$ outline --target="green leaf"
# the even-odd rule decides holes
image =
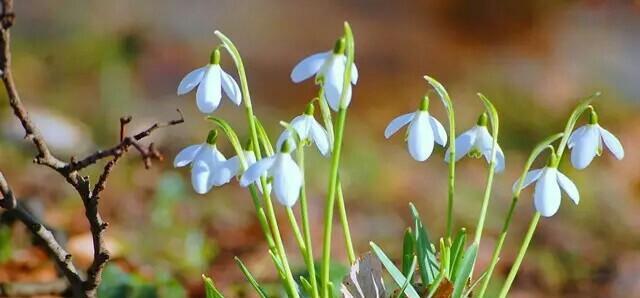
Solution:
[[[303,288],[305,293],[309,296],[311,296],[311,294],[313,291],[312,287],[309,281],[303,276],[299,276],[300,282]]]
[[[202,276],[205,286],[205,288],[206,298],[224,298],[224,297],[217,289],[214,284],[212,279],[203,275]]]
[[[415,253],[414,246],[415,242],[413,234],[411,228],[407,228],[404,235],[403,244],[403,254],[402,271],[403,275],[407,276],[412,271],[411,269],[412,263],[414,259]]]
[[[453,243],[451,247],[451,257],[450,268],[452,268],[451,277],[452,280],[455,280],[456,275],[459,262],[463,259],[464,247],[466,243],[466,229],[462,228],[457,234]]]
[[[468,280],[475,262],[477,254],[477,244],[475,243],[468,248],[463,257],[456,270],[458,273],[454,281],[454,289],[453,293],[452,298],[461,298],[466,284]]]
[[[435,252],[432,246],[427,232],[423,225],[416,207],[410,202],[410,207],[414,221],[414,230],[416,242],[415,251],[418,258],[418,265],[420,272],[422,283],[426,285],[430,284],[434,281],[438,267],[435,256]]]
[[[448,93],[442,84],[435,79],[427,75],[423,76],[427,81],[434,89],[439,96],[442,101],[444,105],[447,109],[452,109],[452,103],[450,97]]]
[[[371,242],[370,241],[370,245],[373,251],[378,257],[393,279],[399,287],[402,287],[405,283],[407,279],[393,263],[375,243]],[[410,298],[421,298],[416,291],[411,285],[407,285],[406,290],[405,288],[404,293]]]
[[[259,119],[255,116],[254,117],[254,118],[259,139],[262,144],[263,148],[269,157],[270,156],[274,154],[274,149],[272,145],[264,127]]]
[[[234,257],[235,261],[247,279],[248,281],[257,293],[259,297],[266,298],[268,297],[265,292],[263,288],[261,287],[248,269],[238,257]]]
[[[407,274],[405,274],[406,278],[405,282],[399,290],[397,295],[396,298],[400,298],[405,291],[407,287],[411,284],[413,277],[417,264],[417,258],[418,257],[414,256]]]

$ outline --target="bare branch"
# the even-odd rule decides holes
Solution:
[[[32,121],[18,93],[11,69],[10,28],[14,23],[13,0],[0,0],[2,11],[0,18],[0,75],[9,99],[9,104],[14,114],[19,120],[25,132],[25,138],[33,143],[38,153],[33,162],[49,167],[54,170],[64,178],[76,191],[82,200],[92,236],[94,252],[94,259],[87,271],[87,276],[84,281],[71,261],[71,256],[60,245],[48,230],[25,210],[19,207],[15,197],[4,177],[0,171],[0,191],[4,197],[0,200],[0,207],[4,208],[9,212],[13,212],[16,216],[32,233],[55,261],[67,280],[74,297],[96,297],[98,287],[101,281],[101,275],[104,268],[109,259],[109,253],[104,242],[104,232],[108,226],[99,213],[98,206],[101,193],[105,188],[109,176],[119,159],[133,146],[140,154],[147,169],[151,167],[151,160],[162,160],[162,156],[152,143],[145,148],[139,141],[148,136],[158,128],[176,125],[185,122],[182,113],[178,110],[180,118],[163,123],[156,123],[147,129],[132,136],[126,136],[126,126],[133,119],[129,116],[120,118],[120,136],[119,143],[109,149],[97,151],[90,155],[79,160],[73,158],[67,163],[55,157],[49,148],[40,131]],[[105,166],[95,186],[91,190],[89,177],[80,175],[79,171],[106,158],[112,158]]]

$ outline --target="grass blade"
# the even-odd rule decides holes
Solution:
[[[373,251],[377,256],[380,260],[398,286],[401,287],[406,283],[407,279],[393,263],[385,254],[380,247],[379,247],[374,243],[370,241],[370,245]],[[414,288],[409,283],[404,291],[408,298],[420,298],[420,297]]]

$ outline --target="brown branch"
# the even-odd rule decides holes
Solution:
[[[109,253],[105,245],[104,232],[108,226],[99,213],[98,206],[101,192],[105,189],[108,178],[119,159],[133,146],[140,154],[147,169],[153,159],[162,161],[162,156],[156,149],[152,142],[146,149],[139,141],[148,136],[157,129],[183,123],[184,119],[179,109],[180,118],[163,123],[156,123],[147,129],[132,136],[126,136],[126,125],[131,122],[131,116],[120,118],[120,136],[119,143],[109,149],[97,151],[79,160],[72,158],[70,162],[64,162],[53,155],[38,128],[33,122],[19,96],[13,77],[11,69],[10,28],[14,23],[13,0],[0,0],[2,11],[0,18],[0,76],[9,98],[9,104],[14,114],[19,120],[25,132],[25,138],[31,141],[36,148],[38,153],[33,162],[49,167],[54,170],[64,178],[66,182],[73,186],[82,200],[92,236],[94,252],[94,258],[87,271],[87,277],[83,280],[71,261],[71,257],[54,238],[52,233],[48,230],[25,210],[18,207],[15,197],[1,172],[0,175],[0,191],[4,197],[0,201],[0,206],[15,214],[20,221],[25,224],[55,261],[65,276],[74,297],[96,297],[98,287],[101,281],[102,272],[109,259]],[[105,158],[112,158],[105,166],[95,186],[91,190],[89,177],[81,175],[79,171],[94,164]]]
[[[0,201],[0,206],[10,212],[28,228],[36,239],[38,244],[44,248],[53,258],[65,277],[69,282],[73,289],[73,293],[81,293],[82,289],[82,280],[71,259],[71,255],[63,249],[54,237],[52,233],[39,222],[25,209],[17,206],[17,202],[12,190],[1,172],[0,173],[0,191],[3,197]]]

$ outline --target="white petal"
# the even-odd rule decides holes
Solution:
[[[174,167],[182,167],[187,165],[192,162],[198,153],[202,146],[202,144],[199,144],[195,145],[191,145],[181,150],[176,156],[174,160]]]
[[[469,153],[475,142],[477,135],[476,129],[473,128],[466,131],[459,136],[455,140],[455,160],[458,161],[464,156]],[[445,161],[449,163],[450,151],[450,146],[445,153]]]
[[[262,159],[258,161],[248,168],[242,176],[240,181],[240,185],[245,187],[252,183],[256,181],[267,171],[273,166],[275,160],[275,156],[270,156],[272,157],[267,157]]]
[[[572,132],[568,140],[567,145],[569,149],[573,148],[574,147],[576,138],[578,138],[585,132],[587,125],[584,125],[580,127]]]
[[[397,117],[392,120],[386,128],[384,134],[386,139],[387,138],[388,139],[399,130],[406,125],[412,120],[415,115],[415,113],[408,113]]]
[[[557,181],[557,169],[546,168],[536,184],[534,195],[534,202],[536,210],[543,216],[549,217],[555,214],[558,210],[560,206],[561,195],[560,188]]]
[[[302,177],[300,169],[290,156],[290,154],[280,154],[273,170],[273,188],[278,201],[283,205],[287,207],[292,207],[296,202],[298,198],[302,184]]]
[[[338,87],[334,85],[325,85],[325,98],[330,107],[335,111],[339,111],[340,106],[341,94],[340,90],[342,90],[342,86]],[[349,107],[352,95],[352,88],[349,84],[347,88],[347,93],[345,99],[344,107]]]
[[[314,120],[311,124],[311,136],[318,149],[322,155],[327,156],[330,152],[329,139],[328,135],[326,131],[318,122]]]
[[[242,102],[242,98],[240,89],[237,83],[232,76],[221,70],[221,81],[223,90],[232,102],[239,106]]]
[[[505,168],[505,156],[500,146],[497,144],[496,158],[495,171],[498,173],[502,172]],[[487,156],[487,159],[491,157]]]
[[[210,182],[211,170],[210,165],[205,162],[201,160],[196,160],[193,165],[191,171],[191,175],[192,185],[196,193],[200,194],[204,194],[208,192],[213,186]]]
[[[475,126],[476,132],[476,134],[475,147],[482,152],[484,152],[491,149],[493,145],[493,139],[486,126]]]
[[[428,113],[424,112],[419,112],[412,121],[408,130],[408,148],[411,155],[416,161],[424,161],[431,155],[434,145],[434,141],[433,130],[429,122]]]
[[[200,83],[205,73],[206,66],[194,70],[187,74],[181,81],[177,89],[177,94],[182,95],[188,93]]]
[[[359,73],[355,63],[354,62],[352,66],[351,77],[351,83],[355,85],[357,83],[359,75]]]
[[[309,138],[309,134],[311,127],[311,122],[314,121],[313,117],[308,115],[301,115],[296,117],[292,120],[290,124],[292,127],[297,133],[299,138],[303,140]]]
[[[574,145],[571,152],[571,161],[573,166],[577,169],[583,169],[587,167],[591,162],[595,156],[597,152],[599,144],[600,138],[600,134],[598,128],[594,125],[589,126],[585,130],[581,135],[577,135],[574,140]]]
[[[429,115],[429,119],[431,127],[432,127],[435,141],[437,143],[444,147],[445,145],[446,147],[447,139],[447,135],[445,130],[441,123],[435,118]]]
[[[524,181],[522,185],[522,189],[526,188],[528,186],[532,183],[538,180],[543,172],[543,169],[536,169],[528,172],[525,177]],[[516,193],[518,185],[520,179],[519,179],[513,184],[512,189],[512,193]]]
[[[241,170],[241,165],[240,160],[238,156],[233,156],[233,157],[225,161],[222,167],[226,168],[230,173],[232,176],[236,176],[240,174]]]
[[[286,140],[292,140],[293,138],[290,131],[287,129],[285,129],[280,135],[276,143],[276,151],[280,151],[282,145]],[[296,142],[291,141],[290,144],[290,145]],[[290,149],[294,150],[291,148],[290,148]]]
[[[620,142],[615,136],[605,129],[601,127],[599,127],[600,132],[602,139],[604,142],[606,146],[613,154],[618,160],[621,160],[624,156],[624,150]]]
[[[557,175],[557,179],[560,186],[567,194],[570,198],[576,205],[578,204],[580,199],[579,192],[576,186],[567,176],[562,173],[558,171],[556,171]]]
[[[196,102],[199,110],[203,113],[211,113],[216,110],[219,105],[221,97],[221,70],[219,65],[210,65],[197,89],[196,98]]]
[[[292,81],[295,83],[298,83],[305,80],[309,78],[318,72],[324,63],[331,53],[327,52],[320,53],[314,54],[304,59],[297,64],[292,71],[290,76]]]

